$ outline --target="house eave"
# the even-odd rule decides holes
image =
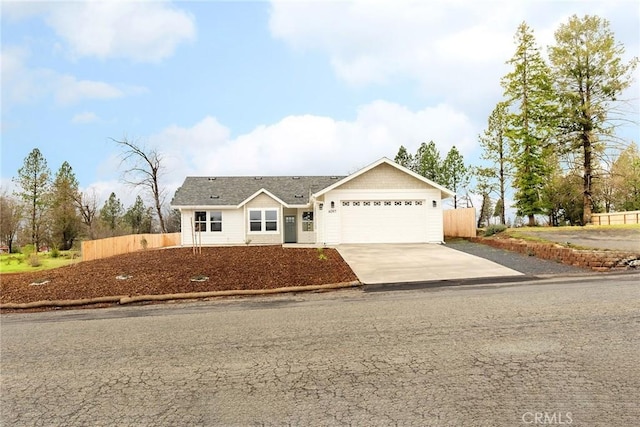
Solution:
[[[240,207],[237,205],[170,205],[170,209],[176,209],[180,211],[185,210],[201,210],[222,209],[236,209]]]

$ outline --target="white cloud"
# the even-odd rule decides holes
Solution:
[[[109,99],[122,97],[124,94],[121,90],[112,85],[103,82],[86,80],[78,80],[72,76],[65,75],[59,76],[55,85],[55,97],[58,102],[65,105],[74,104],[84,99]]]
[[[99,118],[95,113],[91,112],[83,112],[74,115],[71,121],[75,124],[82,124],[91,123],[99,121]]]
[[[2,48],[0,55],[0,59],[2,79],[2,96],[3,108],[6,108],[13,103],[24,103],[29,102],[37,98],[46,93],[46,84],[41,83],[47,80],[53,74],[48,70],[43,70],[31,69],[25,66],[25,62],[29,55],[28,50],[18,47],[8,46]]]
[[[172,55],[180,43],[195,39],[196,33],[194,17],[166,2],[154,1],[87,1],[83,2],[52,2],[45,20],[67,44],[73,56],[91,56],[103,59],[112,58],[124,58],[142,62],[157,62]]]
[[[553,43],[553,31],[572,14],[597,14],[610,20],[617,38],[633,52],[638,52],[638,8],[633,2],[617,1],[562,2],[512,1],[473,2],[469,1],[430,1],[372,2],[362,0],[347,2],[306,2],[272,1],[269,26],[272,36],[284,42],[296,50],[314,50],[326,53],[337,76],[352,85],[393,84],[405,78],[417,82],[426,97],[469,109],[484,104],[494,103],[501,96],[500,79],[507,71],[504,63],[512,56],[515,49],[513,37],[519,24],[525,20],[534,30],[543,52],[549,43]]]
[[[348,174],[384,156],[394,158],[401,144],[414,153],[421,141],[435,140],[443,156],[455,144],[465,156],[470,156],[475,149],[476,132],[465,114],[445,105],[414,111],[400,105],[383,101],[376,101],[360,107],[354,121],[338,121],[328,117],[308,115],[288,116],[274,124],[257,127],[248,133],[231,138],[228,129],[211,117],[206,117],[191,127],[172,126],[148,138],[150,145],[156,147],[164,154],[168,173],[166,183],[173,191],[188,175],[301,175]]]
[[[147,92],[145,87],[131,85],[115,84],[92,80],[80,80],[71,75],[58,73],[50,69],[44,68],[32,68],[27,65],[27,61],[30,55],[29,51],[19,47],[8,46],[3,48],[1,53],[2,91],[3,108],[8,109],[13,103],[30,103],[48,95],[53,95],[56,102],[62,105],[71,105],[90,99],[112,99],[136,95]]]

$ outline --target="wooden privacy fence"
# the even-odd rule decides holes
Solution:
[[[628,211],[624,212],[602,213],[592,214],[591,221],[591,225],[609,225],[632,224],[640,224],[640,211]]]
[[[176,246],[180,246],[180,233],[171,233],[169,234],[142,234],[128,235],[88,241],[83,241],[81,246],[82,260],[87,261],[99,259],[121,254],[135,252],[140,250]]]
[[[451,209],[443,211],[444,237],[476,237],[476,217],[475,208],[464,208],[460,209]]]

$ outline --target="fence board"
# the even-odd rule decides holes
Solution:
[[[628,211],[624,212],[620,212],[604,213],[592,214],[591,221],[591,225],[611,225],[634,224],[640,224],[640,211]]]
[[[145,247],[142,243],[146,240],[146,249],[152,249],[180,245],[180,233],[172,233],[168,234],[142,234],[128,235],[88,241],[83,241],[81,247],[83,261],[87,261],[109,257],[111,256],[143,250]]]
[[[460,209],[451,209],[443,211],[444,237],[476,237],[476,215],[475,208],[464,208]]]

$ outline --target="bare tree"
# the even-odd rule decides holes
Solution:
[[[18,233],[23,216],[24,210],[20,200],[7,194],[3,190],[0,194],[0,242],[7,245],[11,254],[13,248],[13,244]]]
[[[129,141],[126,137],[121,140],[111,139],[123,149],[121,160],[121,164],[125,164],[126,168],[123,173],[123,181],[126,183],[135,187],[143,188],[153,200],[155,210],[158,217],[161,233],[166,233],[166,228],[162,208],[165,197],[165,190],[160,187],[159,180],[163,167],[163,159],[160,153],[154,148],[149,149],[133,141]]]
[[[86,226],[89,239],[95,239],[94,221],[98,211],[98,202],[95,190],[92,190],[90,194],[78,192],[74,201],[75,201],[76,206],[81,215],[82,223]]]

